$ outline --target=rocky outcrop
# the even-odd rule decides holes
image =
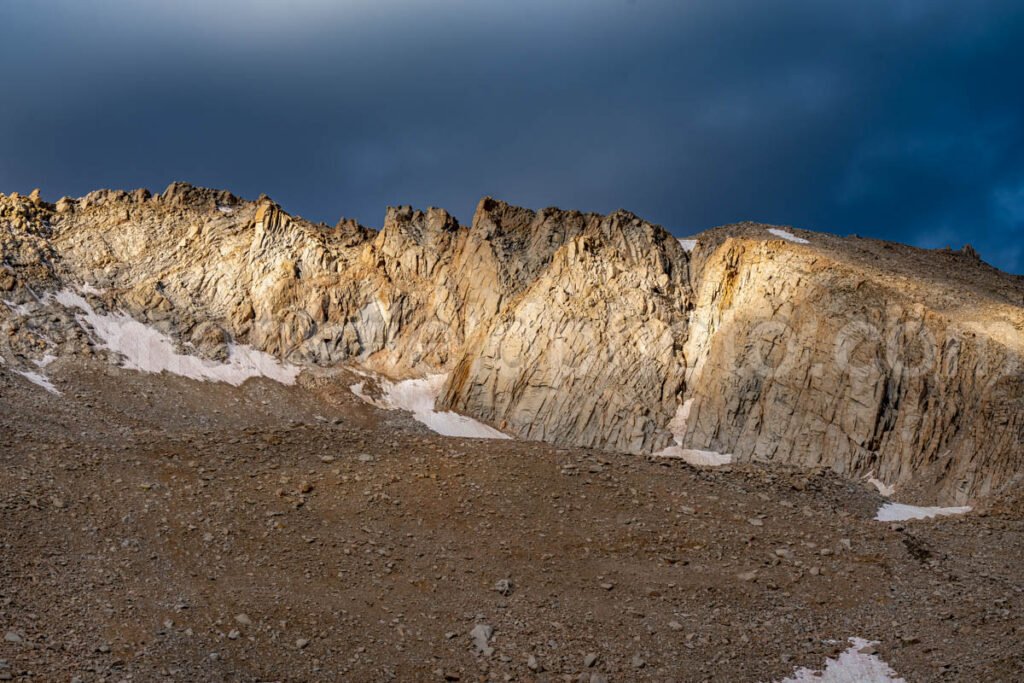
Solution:
[[[0,197],[0,291],[6,304],[0,311],[0,354],[18,363],[62,353],[101,353],[71,315],[46,297],[62,287],[83,287],[99,310],[122,310],[175,338],[193,353],[223,359],[231,342],[247,343],[291,362],[310,365],[355,363],[396,378],[450,373],[437,408],[456,410],[523,438],[637,453],[654,453],[674,442],[685,448],[732,453],[737,459],[830,467],[853,478],[871,474],[896,488],[956,503],[988,495],[1010,483],[1024,466],[1024,282],[986,266],[972,251],[925,251],[887,243],[742,224],[701,233],[691,254],[664,230],[623,211],[604,216],[551,209],[534,212],[485,197],[467,228],[442,209],[391,208],[379,232],[344,219],[332,228],[293,217],[267,197],[249,202],[227,193],[174,183],[164,193],[101,191],[51,204],[34,195]]]
[[[825,249],[731,236],[708,244],[696,281],[696,302],[688,345],[687,399],[691,401],[683,439],[690,447],[729,452],[742,459],[828,467],[851,476],[873,475],[898,489],[918,486],[957,503],[992,492],[1024,464],[1024,395],[1021,391],[1024,353],[1024,312],[1003,295],[1013,291],[1011,278],[993,273],[994,290],[970,290],[946,283],[920,281],[905,258],[872,264],[832,237],[813,236]]]
[[[466,352],[455,366],[439,406],[470,414],[525,438],[642,453],[665,447],[672,438],[667,428],[682,392],[685,363],[682,352],[687,333],[686,314],[690,301],[687,256],[674,237],[626,212],[618,212],[591,224],[556,253],[551,263],[481,336],[466,345]]]

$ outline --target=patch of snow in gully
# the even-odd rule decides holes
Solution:
[[[795,671],[791,677],[784,679],[783,683],[906,683],[905,679],[898,677],[893,669],[876,655],[861,653],[865,647],[877,643],[858,638],[850,638],[851,647],[842,653],[835,659],[827,659],[824,670],[814,671],[805,668]]]
[[[57,395],[61,395],[61,392],[50,382],[48,378],[41,374],[30,371],[23,371],[15,370],[16,373],[22,376],[34,384],[43,388],[49,392]]]
[[[972,508],[968,506],[954,507],[922,507],[890,502],[883,505],[877,513],[875,520],[885,522],[932,518],[938,516],[944,516],[969,513]]]
[[[349,389],[362,400],[384,409],[409,411],[414,418],[435,432],[444,436],[495,439],[509,439],[509,436],[487,425],[468,417],[449,411],[439,412],[433,408],[447,378],[446,374],[435,374],[419,379],[412,379],[395,382],[382,378],[377,379],[382,392],[380,400],[375,400],[365,394],[363,381],[352,385]]]
[[[874,477],[874,473],[872,470],[865,478],[867,482],[874,486],[878,490],[880,494],[886,497],[891,497],[895,492],[895,486],[887,485],[880,480]]]
[[[679,458],[692,465],[710,467],[727,465],[732,462],[732,455],[709,451],[683,448],[682,444],[686,429],[686,423],[694,399],[688,399],[678,407],[676,413],[670,422],[668,428],[673,433],[675,444],[655,453],[655,456],[664,457]]]
[[[799,244],[809,244],[808,240],[799,237],[788,231],[769,227],[768,232],[780,238]]]
[[[693,251],[697,244],[697,240],[693,239],[687,239],[679,238],[678,240],[680,244],[685,251],[689,253]]]
[[[11,311],[20,316],[28,316],[31,312],[29,307],[24,304],[17,304],[12,301],[7,300],[3,300],[3,302]]]
[[[65,289],[56,295],[56,300],[64,306],[81,310],[81,319],[88,323],[106,348],[123,356],[122,368],[151,373],[167,372],[201,381],[209,380],[228,383],[236,387],[252,377],[265,377],[287,385],[294,384],[301,368],[280,362],[271,355],[243,345],[229,344],[229,358],[226,364],[176,352],[172,338],[124,314],[98,314],[82,296]]]

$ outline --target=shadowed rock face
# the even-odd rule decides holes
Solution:
[[[868,475],[927,496],[958,502],[993,493],[1019,476],[1024,456],[1024,282],[981,263],[971,252],[923,251],[900,245],[797,231],[805,244],[751,223],[702,232],[690,254],[666,231],[623,211],[604,216],[551,209],[534,212],[485,198],[467,229],[442,209],[391,208],[379,233],[344,219],[332,228],[290,216],[269,199],[246,202],[230,194],[176,183],[160,195],[107,191],[48,204],[37,196],[0,198],[0,291],[3,334],[0,353],[16,363],[53,353],[98,353],[71,314],[45,299],[44,293],[87,284],[96,307],[127,312],[210,357],[222,357],[229,341],[247,343],[295,363],[325,365],[350,361],[397,378],[450,372],[437,407],[461,412],[523,438],[636,453],[654,453],[677,440],[683,447],[731,453],[741,459],[830,467],[849,476]]]

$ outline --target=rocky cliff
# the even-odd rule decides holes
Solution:
[[[73,314],[51,296],[60,289],[75,288],[101,311],[123,311],[173,337],[190,353],[224,359],[233,343],[244,343],[300,365],[355,364],[397,378],[449,373],[437,407],[459,411],[521,438],[646,454],[673,445],[732,454],[739,459],[828,467],[852,477],[868,476],[925,497],[963,503],[1005,488],[1024,467],[1024,281],[983,264],[972,251],[926,251],[889,243],[745,224],[709,230],[684,246],[663,229],[622,211],[605,216],[548,209],[536,213],[488,198],[481,201],[468,228],[442,209],[389,208],[380,232],[343,220],[333,227],[292,217],[265,196],[252,203],[229,194],[175,183],[163,193],[103,191],[50,204],[33,195],[0,197],[0,325],[0,353],[15,370],[47,356],[104,353]]]

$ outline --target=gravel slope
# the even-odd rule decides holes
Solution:
[[[46,368],[60,397],[0,368],[0,680],[67,681],[421,681],[765,681],[782,679],[802,665],[818,669],[856,637],[878,641],[877,655],[908,681],[1012,681],[1024,678],[1021,632],[1024,531],[1019,505],[996,512],[896,524],[871,521],[882,499],[872,488],[822,473],[742,466],[702,471],[678,461],[555,448],[545,444],[446,438],[431,433],[405,414],[376,410],[349,394],[350,376],[304,374],[293,388],[258,379],[235,388],[63,359]]]

